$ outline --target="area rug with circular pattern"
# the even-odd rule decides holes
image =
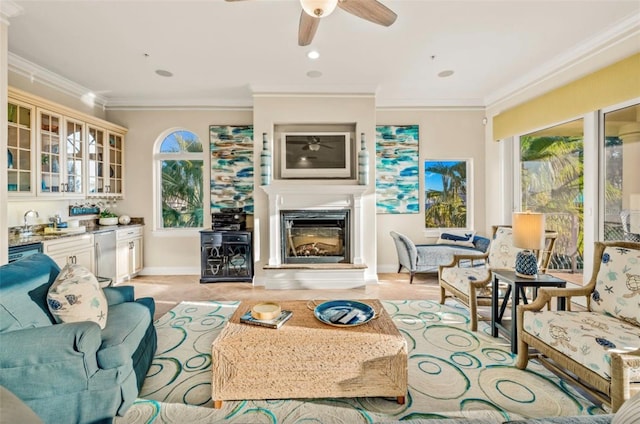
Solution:
[[[470,332],[468,311],[453,301],[444,305],[433,301],[402,300],[381,302],[408,343],[409,391],[406,404],[400,406],[394,399],[372,398],[307,399],[225,401],[221,409],[213,409],[211,394],[211,344],[240,302],[183,302],[156,321],[158,348],[138,399],[125,415],[114,420],[114,424],[161,423],[354,423],[370,423],[432,418],[472,418],[487,422],[502,422],[515,419],[557,416],[595,415],[606,413],[535,361],[530,361],[526,371],[515,368],[515,356],[510,351],[507,339],[491,337],[488,324],[480,322],[478,332]]]

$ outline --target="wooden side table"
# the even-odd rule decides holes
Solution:
[[[517,276],[514,270],[499,270],[493,272],[491,312],[491,332],[493,337],[498,337],[499,330],[509,338],[511,342],[511,350],[513,354],[517,353],[517,307],[521,298],[524,304],[528,303],[525,291],[526,287],[534,287],[534,299],[537,294],[538,289],[542,287],[559,287],[564,288],[566,285],[566,281],[547,274],[541,274],[535,279],[530,279]],[[499,281],[508,283],[508,287],[501,305],[499,303]],[[503,316],[507,306],[510,295],[511,297],[511,320],[503,320]],[[557,301],[557,306],[558,310],[564,310],[566,305],[564,297],[559,297]]]

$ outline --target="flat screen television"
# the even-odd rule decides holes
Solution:
[[[351,178],[351,138],[349,132],[291,132],[282,133],[280,151],[280,164],[281,178],[296,179],[294,178],[308,179],[331,178]]]

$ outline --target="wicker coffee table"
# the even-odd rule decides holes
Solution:
[[[239,323],[240,316],[250,309],[257,302],[242,302],[212,345],[212,398],[216,409],[226,400],[358,397],[394,397],[399,404],[404,404],[407,391],[407,344],[386,311],[378,300],[361,300],[374,308],[379,317],[363,325],[352,327],[336,327],[325,324],[317,320],[305,301],[278,301],[283,310],[293,310],[293,317],[277,330]]]

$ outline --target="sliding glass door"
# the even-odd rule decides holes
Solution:
[[[584,178],[584,145],[583,141],[584,123],[583,118],[524,135],[520,137],[519,161],[520,167],[520,210],[544,213],[546,218],[546,229],[559,232],[549,269],[551,271],[563,271],[581,274],[584,267]]]
[[[603,178],[600,184],[600,197],[602,204],[600,216],[600,240],[617,240],[640,241],[640,103],[629,106],[603,112],[601,122],[603,130],[601,156]]]

